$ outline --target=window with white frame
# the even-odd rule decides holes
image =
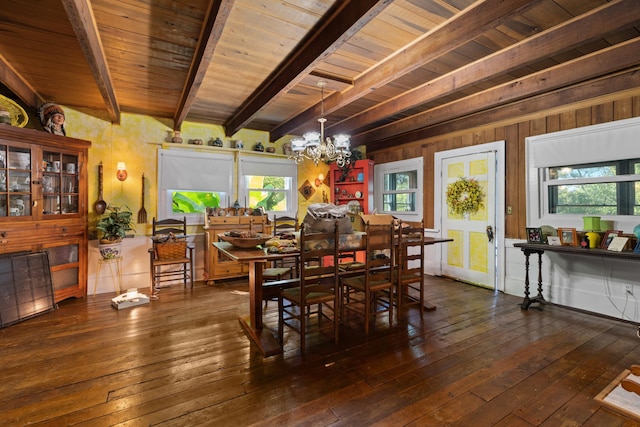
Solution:
[[[416,158],[382,164],[374,166],[374,193],[376,209],[378,213],[390,214],[408,221],[415,221],[423,218],[423,195],[421,190],[423,179],[423,158]]]
[[[297,211],[298,200],[297,195],[297,165],[292,161],[288,159],[272,158],[256,156],[240,156],[238,165],[239,181],[239,193],[244,199],[243,205],[252,209],[261,208],[270,216],[276,215],[281,216],[294,216]]]
[[[640,119],[631,119],[527,138],[527,214],[527,223],[535,226],[547,224],[557,226],[578,226],[582,221],[582,216],[596,215],[615,220],[618,228],[633,227],[640,215],[640,146],[635,140],[640,130]]]
[[[203,224],[205,207],[225,207],[229,205],[234,185],[234,158],[232,154],[220,154],[197,152],[189,150],[169,149],[160,149],[158,153],[158,215],[160,219],[172,218],[181,219],[186,216],[189,224]]]

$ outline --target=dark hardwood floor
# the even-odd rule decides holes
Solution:
[[[145,306],[117,311],[110,306],[112,294],[62,302],[58,310],[0,330],[0,426],[44,425],[61,426],[161,425],[166,426],[242,426],[246,425],[319,426],[640,426],[637,422],[605,409],[592,399],[625,369],[640,362],[640,343],[634,325],[552,306],[521,311],[518,298],[443,279],[428,278],[426,298],[439,307],[420,318],[415,307],[406,312],[402,322],[390,329],[383,316],[367,338],[354,317],[343,327],[340,345],[334,345],[322,336],[311,336],[305,356],[299,356],[296,334],[286,335],[285,354],[264,359],[242,333],[236,317],[248,313],[247,281],[226,282],[210,288],[199,282],[192,292],[177,286],[162,290],[160,299]],[[265,323],[276,327],[276,303],[269,303]]]

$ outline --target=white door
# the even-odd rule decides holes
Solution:
[[[499,170],[504,170],[504,165],[500,166],[502,156],[496,150],[492,143],[436,154],[436,169],[440,174],[436,179],[436,197],[440,196],[439,211],[439,222],[441,229],[441,236],[453,239],[453,241],[442,245],[440,253],[441,274],[458,280],[493,289],[500,289],[502,280],[498,278],[498,273],[503,275],[502,268],[498,269],[499,242],[503,242],[503,231],[504,217],[499,207],[504,205],[504,191],[499,192],[496,184],[504,179],[496,180],[496,175]],[[457,214],[452,212],[446,200],[447,189],[462,178],[475,181],[480,186],[483,197],[482,205],[476,213]]]

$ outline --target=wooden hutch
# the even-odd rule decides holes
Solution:
[[[252,229],[258,232],[270,234],[272,231],[272,227],[268,219],[267,215],[244,215],[244,209],[226,208],[228,209],[218,209],[212,214],[205,215],[205,224],[204,228],[205,238],[205,246],[204,279],[208,285],[213,285],[217,280],[248,276],[249,272],[249,267],[248,263],[243,263],[232,260],[219,253],[218,249],[211,244],[218,241],[218,235],[227,232],[234,230],[247,230]]]
[[[83,298],[86,294],[88,253],[88,222],[87,161],[90,142],[63,136],[53,135],[46,132],[0,124],[0,254],[47,251],[54,289],[55,303],[70,297]]]

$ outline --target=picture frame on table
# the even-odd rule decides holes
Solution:
[[[562,243],[559,236],[547,236],[547,243],[551,246],[561,246],[562,244]]]
[[[607,230],[603,237],[601,241],[600,248],[603,249],[608,249],[609,246],[614,237],[620,236],[623,232],[620,230]]]
[[[577,235],[576,228],[558,228],[558,236],[562,245],[565,246],[573,246],[577,245]]]
[[[534,228],[528,227],[526,228],[527,234],[527,242],[530,243],[535,243],[540,244],[544,243],[543,238],[543,234],[541,228]]]

